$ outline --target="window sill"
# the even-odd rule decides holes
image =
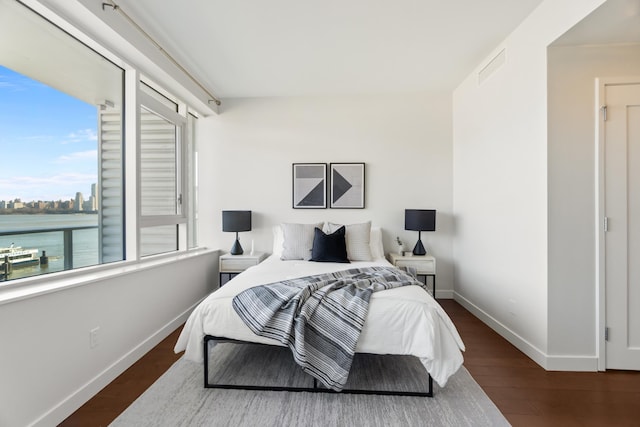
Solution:
[[[6,304],[17,301],[88,284],[118,276],[146,270],[152,268],[191,258],[217,253],[217,249],[197,248],[188,251],[150,256],[140,260],[132,261],[125,261],[80,268],[73,270],[59,272],[29,277],[8,282],[0,283],[0,305]]]

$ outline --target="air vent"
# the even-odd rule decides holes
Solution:
[[[502,49],[498,54],[489,61],[487,65],[486,65],[479,71],[478,76],[478,83],[481,84],[501,66],[505,63],[506,57],[506,49]]]

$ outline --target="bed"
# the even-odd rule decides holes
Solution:
[[[352,259],[350,263],[324,262],[312,262],[287,256],[287,236],[286,229],[283,224],[284,233],[280,234],[274,227],[274,253],[258,265],[248,269],[211,294],[197,306],[188,319],[175,346],[175,352],[185,351],[184,357],[188,360],[205,364],[205,386],[209,383],[206,376],[208,351],[211,343],[222,340],[284,346],[280,342],[256,334],[246,325],[233,308],[234,297],[250,288],[283,280],[315,275],[355,268],[382,267],[394,268],[383,256],[380,228],[365,228],[368,238],[358,244],[366,243],[370,260],[363,261],[357,260],[368,256],[359,256],[354,245],[349,253]],[[355,349],[356,353],[369,353],[383,355],[411,355],[417,357],[426,370],[425,378],[434,379],[441,387],[462,366],[464,345],[452,321],[433,297],[420,286],[412,285],[374,292],[371,296],[364,324]],[[355,241],[352,232],[351,244]],[[314,380],[314,389],[318,388]]]

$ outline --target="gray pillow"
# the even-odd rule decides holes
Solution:
[[[281,226],[283,233],[283,249],[281,257],[281,260],[309,260],[311,257],[311,253],[313,245],[314,235],[314,231],[316,227],[321,228],[323,224],[321,223],[309,224],[301,224],[283,223]]]
[[[371,221],[364,223],[346,225],[346,242],[348,259],[351,261],[370,261],[373,259],[370,246]],[[332,233],[341,227],[343,225],[328,222],[325,227],[325,233]]]

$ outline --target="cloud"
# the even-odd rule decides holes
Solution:
[[[66,200],[73,198],[78,191],[85,193],[89,193],[91,184],[97,182],[97,174],[86,174],[80,173],[66,172],[47,176],[16,176],[8,178],[0,178],[0,200],[12,200],[19,197],[22,201],[45,200],[57,200],[61,199]]]
[[[16,74],[15,76],[0,74],[0,89],[4,90],[17,91],[21,91],[25,90],[30,87],[41,86],[47,87],[39,82],[25,77],[21,75]],[[0,70],[4,67],[0,66]]]
[[[97,174],[87,174],[68,172],[47,176],[38,177],[32,176],[19,176],[8,178],[0,179],[0,186],[9,186],[13,185],[26,186],[31,186],[52,185],[84,182],[88,180],[93,180],[94,183],[97,178]]]
[[[67,163],[77,161],[86,161],[88,160],[97,161],[97,154],[98,156],[97,150],[90,150],[86,151],[81,151],[59,156],[59,157],[54,160],[54,163]]]
[[[61,144],[68,144],[84,142],[91,141],[93,142],[98,140],[97,134],[94,129],[82,129],[71,133],[65,137]]]
[[[21,90],[23,87],[16,82],[15,80],[11,81],[8,77],[4,75],[0,75],[0,89],[4,90],[8,89],[16,91],[17,90]]]

